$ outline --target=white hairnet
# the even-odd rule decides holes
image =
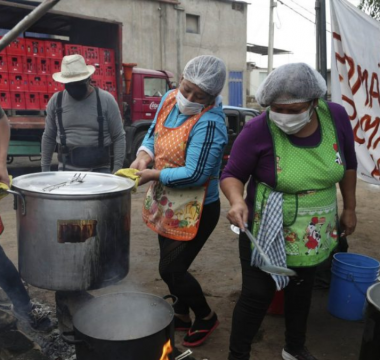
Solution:
[[[259,87],[256,93],[256,99],[259,104],[264,107],[274,103],[285,104],[300,102],[306,102],[321,97],[326,93],[327,89],[326,83],[323,77],[315,70],[305,63],[292,63],[290,64],[283,65],[272,71]]]
[[[226,67],[223,61],[216,57],[209,55],[201,55],[190,60],[185,67],[183,73],[183,77],[187,80],[198,86],[202,90],[207,93],[213,96],[219,95],[223,89],[226,77]]]

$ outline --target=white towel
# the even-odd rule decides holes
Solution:
[[[257,238],[258,243],[269,258],[272,264],[278,266],[287,267],[286,260],[285,242],[283,234],[283,215],[282,211],[283,197],[283,193],[272,191],[269,197],[262,216],[261,223]],[[275,282],[278,291],[286,287],[289,282],[289,276],[271,275]],[[256,248],[253,249],[251,259],[251,265],[259,267],[264,264],[263,258],[261,257]]]

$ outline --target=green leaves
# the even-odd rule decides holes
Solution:
[[[360,9],[364,12],[369,15],[373,18],[377,20],[380,20],[380,0],[361,0],[359,5],[358,6],[359,10]]]

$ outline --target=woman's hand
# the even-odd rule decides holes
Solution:
[[[355,231],[357,220],[355,210],[344,209],[342,213],[340,219],[340,221],[341,237],[350,235]]]
[[[230,222],[232,224],[239,227],[241,230],[245,230],[247,224],[248,214],[248,208],[243,198],[240,199],[240,200],[233,203],[227,215],[227,218]]]
[[[154,180],[158,181],[159,179],[160,174],[160,170],[148,169],[146,169],[136,173],[136,175],[140,176],[139,181],[139,186],[142,185],[143,185],[150,181]]]
[[[131,163],[130,168],[136,169],[141,171],[147,169],[148,166],[152,160],[152,159],[147,152],[143,151],[140,151],[137,156],[135,160]]]
[[[5,166],[0,166],[0,183],[4,183],[9,186],[10,180],[9,182],[9,177],[7,169]]]

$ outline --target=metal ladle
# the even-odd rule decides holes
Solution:
[[[270,274],[285,276],[297,276],[297,273],[293,270],[288,268],[277,266],[272,264],[268,256],[267,255],[260,246],[255,238],[248,229],[247,230],[246,228],[245,233],[259,253],[260,255],[263,259],[264,260],[264,264],[260,267],[261,270]],[[239,234],[240,230],[238,226],[231,225],[231,229],[234,233]]]

